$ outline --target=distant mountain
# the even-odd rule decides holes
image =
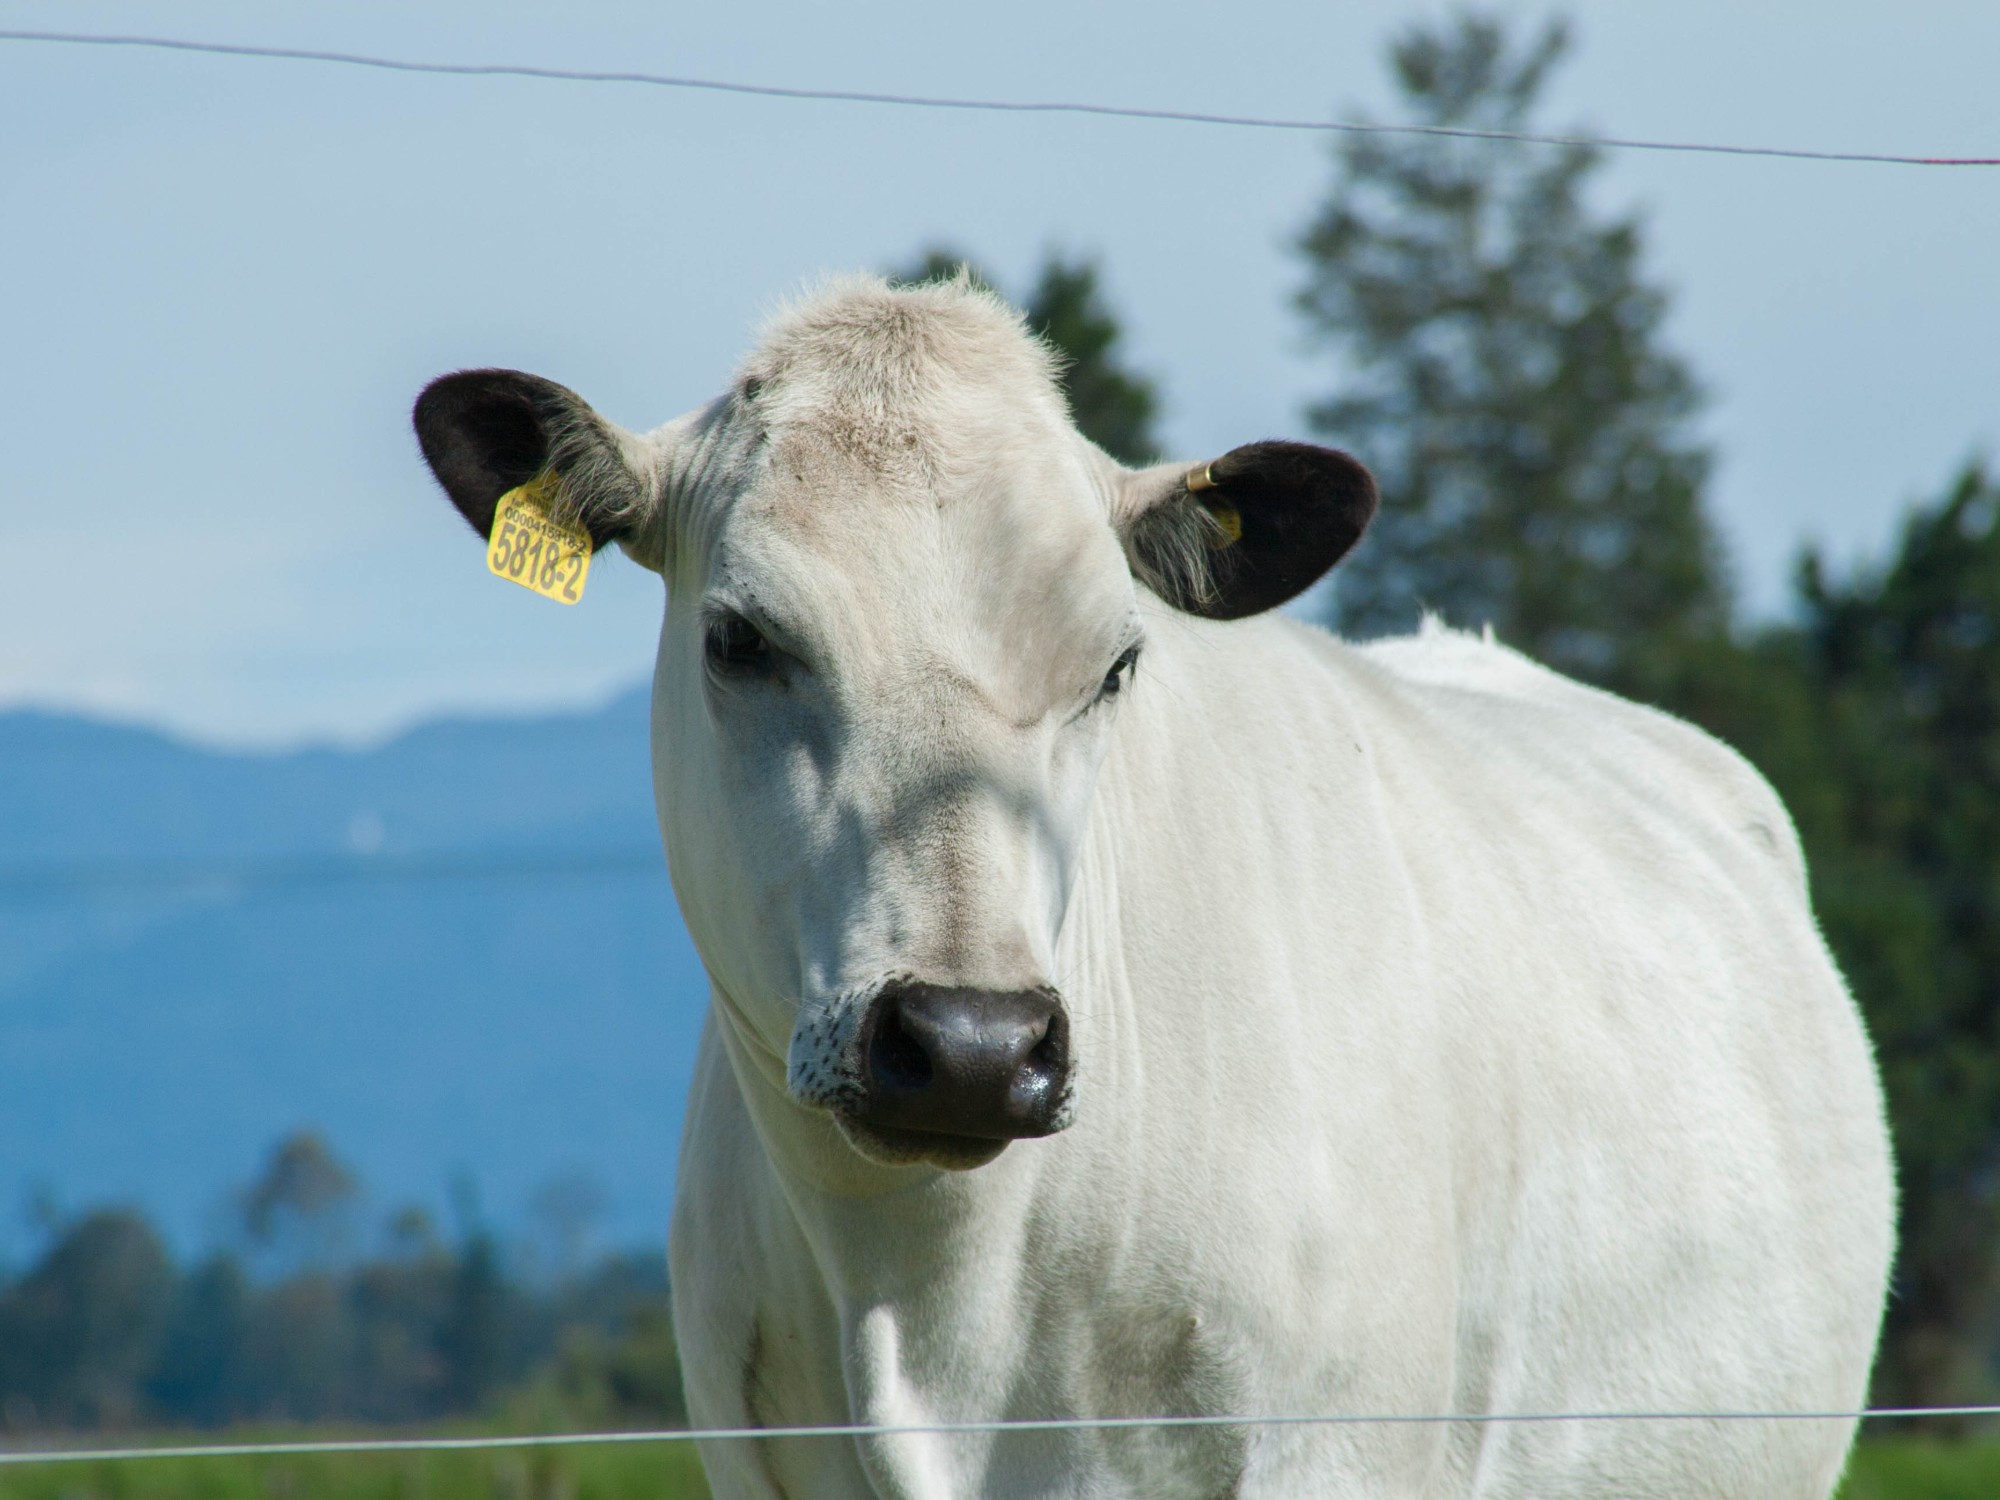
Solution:
[[[688,1076],[706,1005],[706,980],[674,907],[652,811],[644,691],[585,715],[429,724],[372,750],[233,755],[189,746],[149,731],[42,713],[0,714],[0,1251],[24,1244],[9,1204],[44,1188],[67,1209],[113,1199],[140,1204],[183,1246],[196,1249],[226,1232],[230,1196],[280,1134],[316,1126],[362,1179],[377,1215],[408,1199],[437,1208],[469,1183],[496,1228],[522,1229],[535,1187],[563,1173],[593,1177],[607,1195],[601,1235],[620,1242],[663,1240]]]

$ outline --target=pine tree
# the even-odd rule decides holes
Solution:
[[[1492,625],[1502,640],[1562,669],[1641,692],[1677,643],[1726,631],[1730,606],[1720,546],[1701,505],[1711,457],[1692,432],[1700,392],[1686,367],[1659,343],[1667,298],[1641,275],[1642,230],[1633,217],[1598,217],[1584,200],[1599,154],[1591,148],[1425,136],[1355,136],[1337,146],[1335,184],[1300,243],[1310,271],[1297,303],[1344,378],[1340,393],[1311,410],[1312,426],[1374,467],[1384,495],[1382,514],[1337,579],[1338,622],[1356,635],[1405,630],[1428,608],[1463,626]],[[1525,131],[1545,80],[1567,46],[1560,24],[1514,49],[1498,22],[1469,15],[1441,28],[1410,31],[1392,48],[1394,74],[1409,124],[1448,129]]]
[[[1051,344],[1064,358],[1063,383],[1077,428],[1115,458],[1129,464],[1147,464],[1158,458],[1158,446],[1153,428],[1159,402],[1155,381],[1126,367],[1120,358],[1121,327],[1102,296],[1098,265],[1087,259],[1051,255],[1044,261],[1034,286],[1021,305],[1031,329]],[[931,247],[911,265],[891,275],[893,280],[910,283],[951,278],[964,269],[976,284],[998,290],[996,284],[968,259],[947,247]]]
[[[1876,1393],[1896,1404],[1991,1401],[2000,1391],[1992,1358],[2000,1330],[2000,995],[2000,544],[2000,479],[1971,464],[1933,502],[1912,512],[1889,564],[1835,583],[1810,552],[1801,570],[1802,642],[1832,789],[1821,816],[1800,819],[1812,854],[1820,919],[1867,1012],[1883,1074],[1898,1151],[1901,1198],[1900,1251]]]

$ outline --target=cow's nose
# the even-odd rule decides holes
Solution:
[[[1056,1130],[1068,1090],[1070,1068],[1067,1018],[1058,995],[1047,989],[1002,992],[901,982],[887,985],[870,1004],[861,1035],[866,1085],[857,1121],[873,1127],[999,1140],[1047,1135]]]

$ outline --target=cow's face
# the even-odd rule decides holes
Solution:
[[[1344,456],[1296,445],[1260,444],[1203,467],[1127,472],[1073,432],[1042,351],[996,301],[958,286],[894,291],[872,282],[839,287],[781,321],[726,398],[643,439],[612,428],[569,392],[533,377],[491,371],[448,377],[427,389],[416,414],[427,457],[461,510],[484,532],[499,493],[550,467],[598,541],[614,539],[668,580],[653,700],[656,792],[675,887],[739,1057],[801,1105],[831,1113],[856,1148],[876,1159],[976,1167],[1016,1139],[1062,1130],[1074,1110],[1073,1003],[1061,990],[1055,949],[1086,838],[1094,781],[1146,653],[1137,594],[1142,583],[1185,609],[1228,618],[1272,605],[1310,583],[1357,538],[1374,504],[1366,473]]]

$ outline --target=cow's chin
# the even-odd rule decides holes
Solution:
[[[865,1157],[886,1165],[928,1165],[954,1171],[968,1171],[992,1162],[1012,1143],[1008,1140],[963,1136],[865,1124],[838,1114],[835,1119],[850,1144]]]

